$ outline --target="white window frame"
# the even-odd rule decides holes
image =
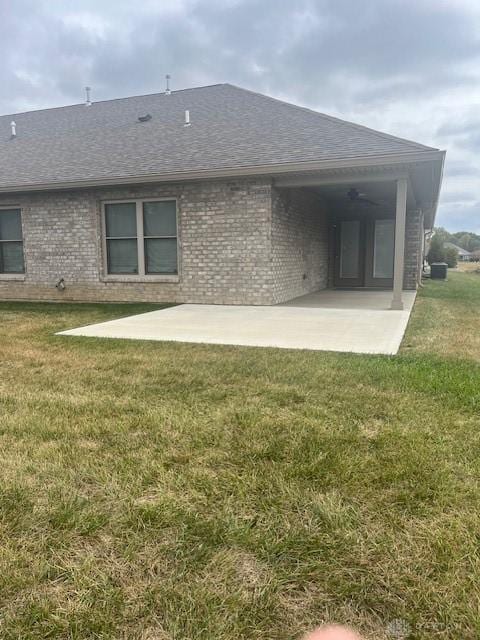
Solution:
[[[178,282],[180,274],[180,259],[179,222],[178,199],[175,197],[152,197],[150,198],[133,198],[117,200],[106,200],[101,203],[102,254],[103,256],[103,281],[118,281],[169,282]],[[176,218],[176,236],[170,236],[171,238],[175,237],[177,242],[177,272],[174,274],[150,274],[145,272],[145,262],[143,218],[143,204],[150,202],[163,202],[175,202]],[[108,272],[107,236],[106,233],[106,205],[115,204],[128,204],[135,204],[136,210],[137,243],[138,273],[134,274],[113,274]]]
[[[6,272],[0,271],[0,280],[14,280],[21,281],[25,280],[26,273],[27,269],[25,251],[25,241],[24,237],[23,216],[23,211],[21,206],[17,204],[11,204],[7,205],[0,205],[0,212],[3,211],[18,210],[20,213],[21,235],[21,239],[23,252],[23,262],[24,268],[22,272]],[[11,242],[19,242],[19,240]]]

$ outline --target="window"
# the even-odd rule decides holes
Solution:
[[[177,254],[176,205],[175,201],[160,201],[156,202],[143,202],[143,223],[145,266],[145,274],[177,274]]]
[[[24,260],[21,215],[20,209],[0,209],[0,273],[9,274],[24,273]]]
[[[177,220],[175,200],[160,200],[154,201],[146,200],[132,202],[110,203],[104,204],[104,214],[107,273],[111,275],[174,275],[178,273],[177,264]]]
[[[137,224],[136,207],[136,203],[105,204],[105,227],[107,247],[107,267],[108,273],[119,274],[138,274]]]

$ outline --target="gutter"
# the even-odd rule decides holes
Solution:
[[[440,151],[441,157],[441,163],[439,177],[436,190],[434,194],[433,200],[431,226],[430,228],[433,229],[437,212],[443,180],[444,171],[445,163],[446,151]]]
[[[388,164],[394,165],[398,164],[437,161],[442,158],[442,172],[445,151],[433,150],[431,151],[409,152],[397,154],[389,154],[345,159],[327,160],[240,167],[194,170],[135,176],[128,176],[49,183],[35,183],[22,185],[0,186],[0,193],[18,193],[40,191],[65,190],[94,187],[127,185],[166,182],[178,182],[219,178],[255,176],[268,176],[294,172],[319,171],[323,170],[362,167],[373,167]]]

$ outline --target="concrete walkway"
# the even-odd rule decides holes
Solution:
[[[415,299],[415,292],[409,291],[404,294],[405,311],[390,311],[391,292],[335,291],[322,291],[280,305],[267,307],[218,305],[200,305],[186,304],[61,332],[60,335],[134,339],[285,348],[383,354],[397,354]]]

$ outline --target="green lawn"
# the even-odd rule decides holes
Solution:
[[[291,640],[324,619],[354,624],[370,638],[386,638],[385,625],[398,617],[412,624],[412,638],[477,639],[480,635],[480,418],[480,275],[453,273],[447,282],[429,282],[421,293],[400,356],[392,357],[62,337],[52,335],[56,331],[155,307],[145,306],[0,303],[0,637],[4,640],[62,639],[187,640]]]

